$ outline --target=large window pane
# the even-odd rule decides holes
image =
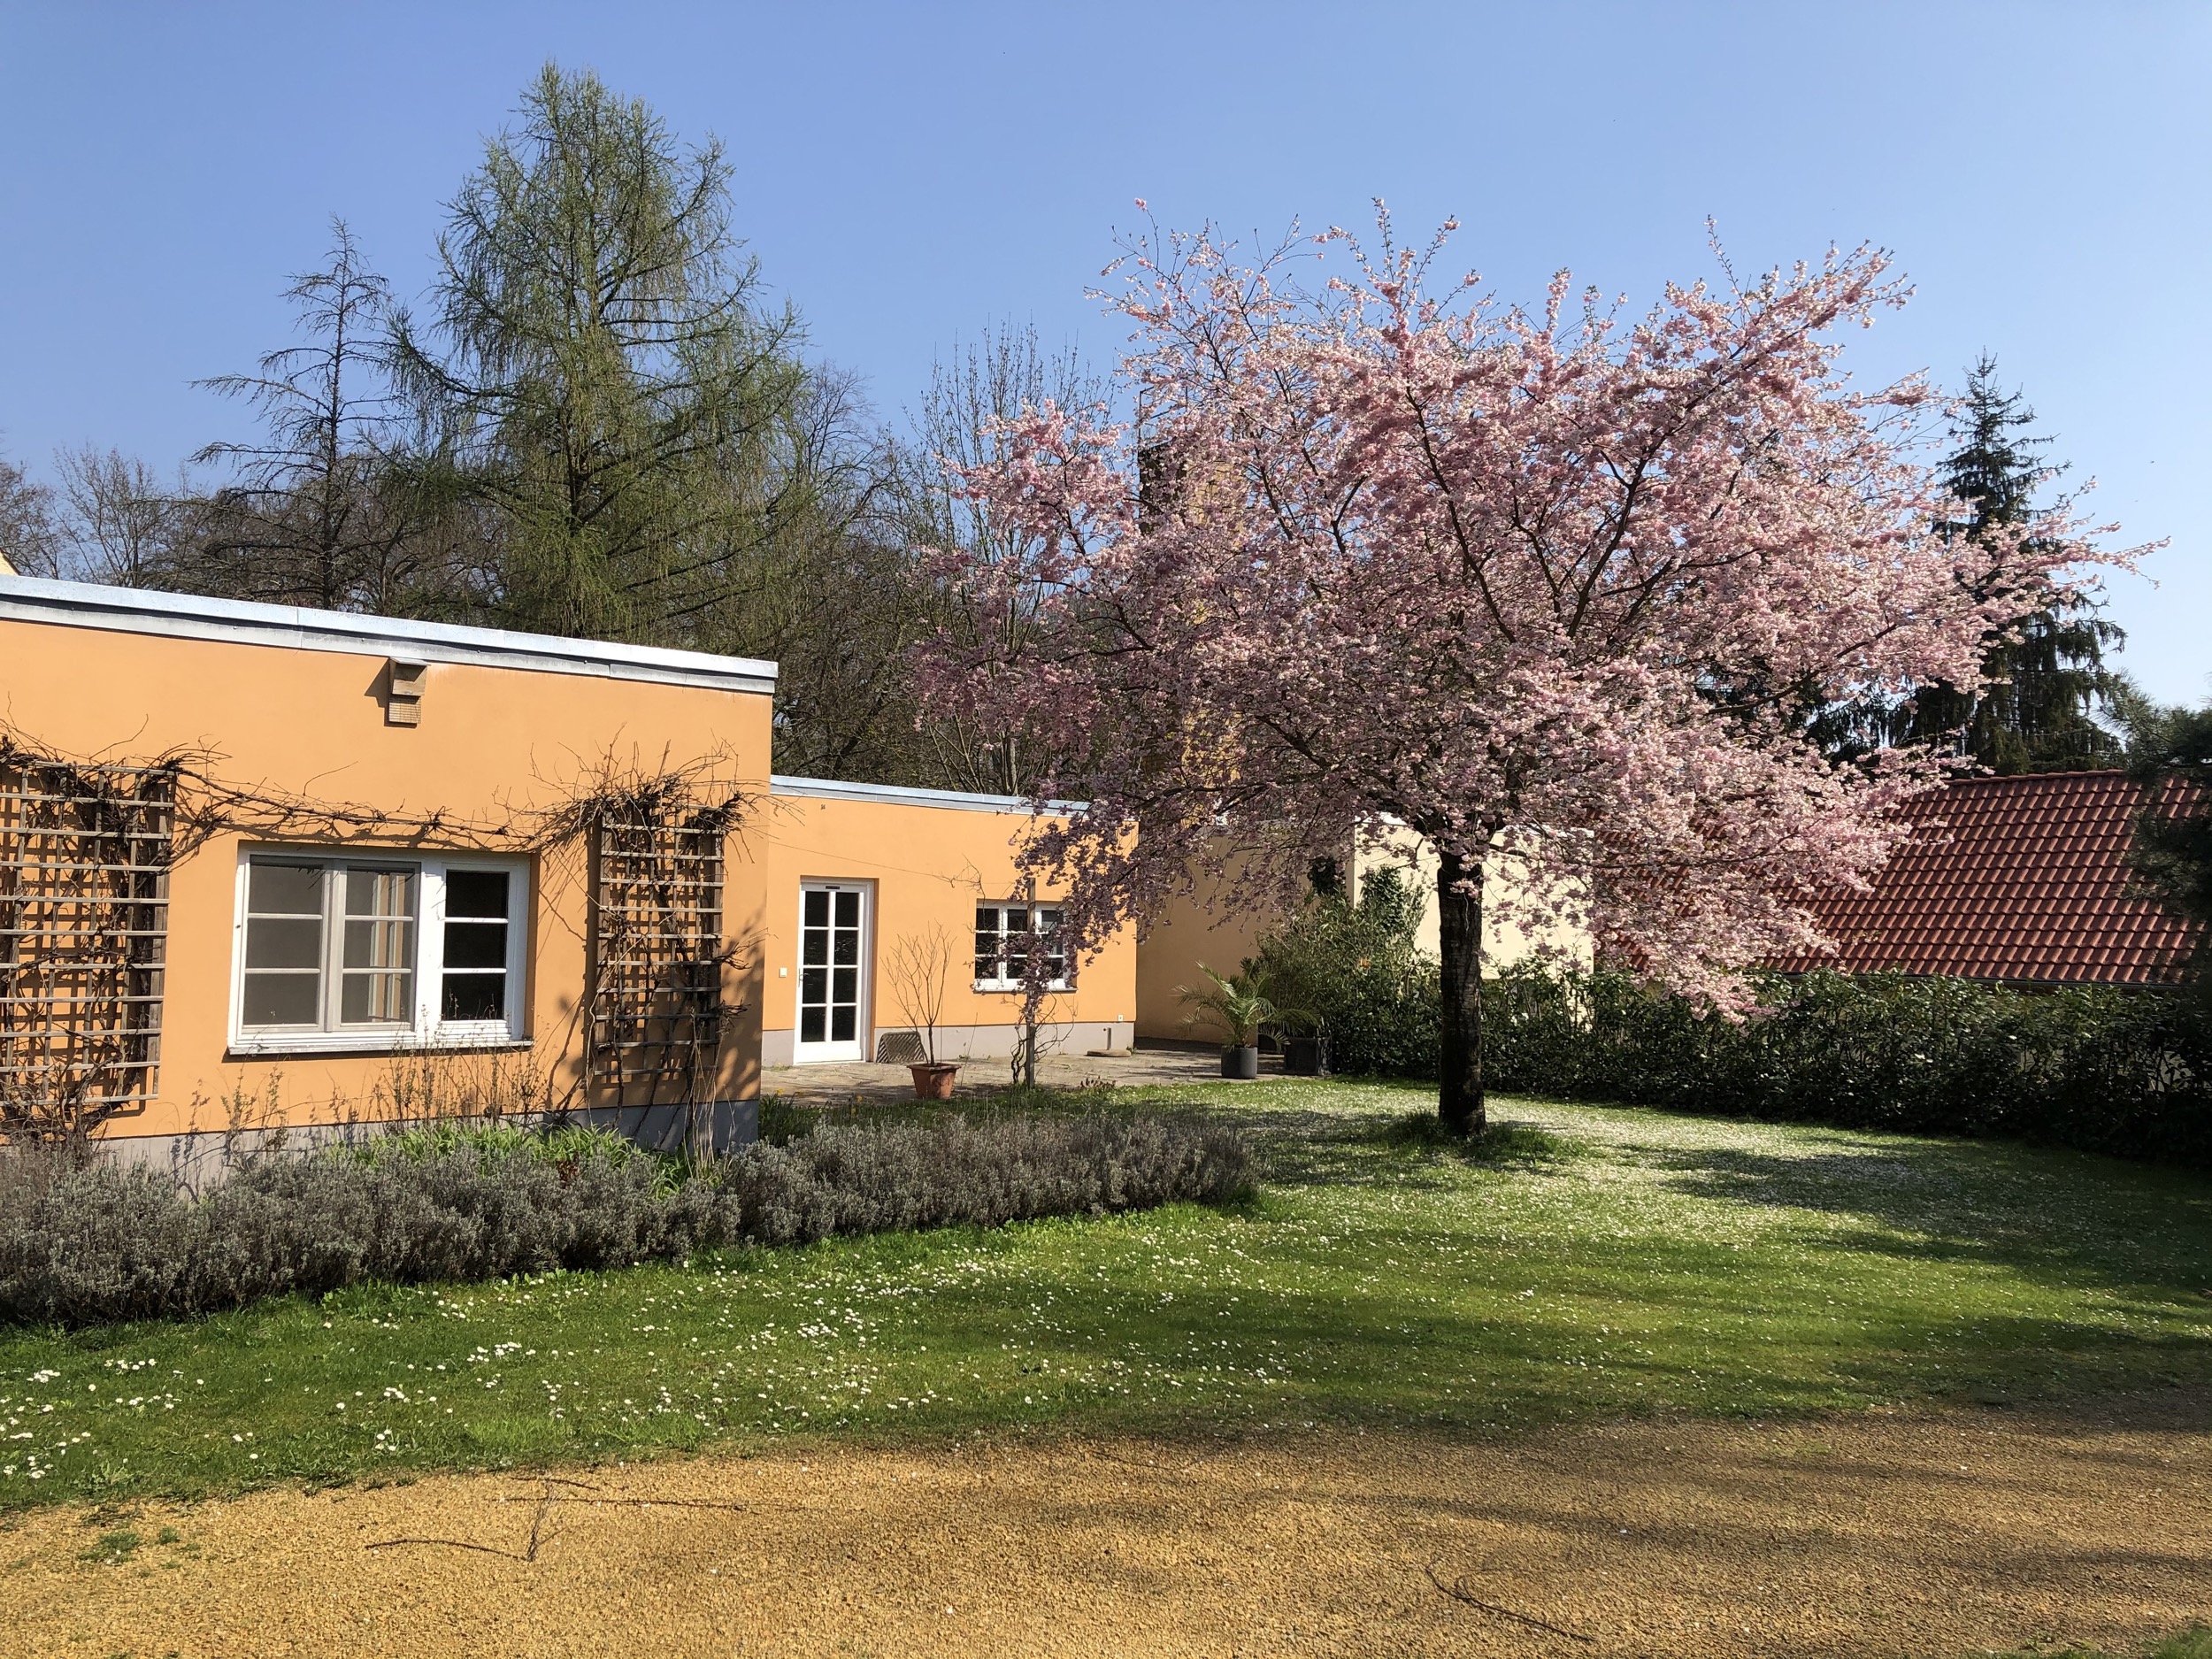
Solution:
[[[387,1024],[410,1025],[413,1021],[412,976],[407,973],[348,973],[344,978],[342,992],[341,1023],[345,1025]]]
[[[446,912],[449,917],[464,917],[504,920],[511,915],[509,897],[511,875],[503,871],[455,871],[449,872],[446,877]]]
[[[254,859],[249,865],[244,972],[240,1019],[246,1027],[288,1026],[319,1027],[322,1024],[326,926],[323,910],[326,891],[325,872],[321,866]]]
[[[445,975],[442,982],[441,1018],[450,1022],[501,1020],[506,1018],[506,976],[503,974],[466,973]]]
[[[1067,959],[1064,948],[1057,940],[1063,914],[1058,909],[1042,909],[1038,911],[1038,931],[1043,937],[1043,946],[1047,957],[1048,979],[1055,984],[1064,983],[1067,978]]]
[[[323,922],[319,917],[303,918],[250,917],[247,928],[246,966],[250,969],[292,969],[319,972],[323,956]]]
[[[437,975],[437,1018],[459,1023],[506,1022],[511,1006],[509,963],[519,874],[511,870],[455,868],[429,875],[419,864],[377,864],[342,856],[317,862],[295,856],[254,857],[249,864],[240,1019],[243,1025],[311,1032],[382,1025],[412,1029],[420,1017],[418,958],[435,953],[429,966]],[[442,896],[443,925],[425,934],[421,916],[426,881]]]
[[[419,881],[415,871],[350,868],[344,872],[345,909],[340,1020],[343,1025],[411,1023],[413,1018],[414,905]]]
[[[283,1025],[312,1026],[320,1025],[320,974],[245,973],[241,1022],[249,1028]]]
[[[320,866],[266,861],[257,858],[250,864],[249,912],[260,914],[322,915],[323,870]]]
[[[442,937],[441,1019],[456,1022],[503,1020],[508,1014],[507,966],[509,953],[510,873],[503,871],[451,870],[445,874],[445,919]]]
[[[444,928],[444,966],[449,972],[457,970],[505,969],[508,930],[504,923],[449,920]]]

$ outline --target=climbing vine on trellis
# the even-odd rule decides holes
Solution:
[[[236,833],[279,841],[534,852],[544,867],[580,854],[587,862],[590,967],[577,1019],[583,1042],[581,1088],[597,1104],[689,1107],[687,1143],[703,1150],[727,1018],[742,1010],[723,1001],[723,983],[740,948],[724,936],[724,843],[744,822],[749,797],[727,780],[720,755],[652,773],[604,758],[555,803],[482,818],[334,802],[224,780],[214,751],[177,749],[141,763],[70,759],[0,728],[0,1141],[53,1141],[84,1135],[157,1096],[171,869],[220,835]],[[580,1104],[575,1087],[553,1105]]]

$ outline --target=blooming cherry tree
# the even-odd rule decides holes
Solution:
[[[997,430],[993,455],[958,480],[1017,555],[938,554],[942,572],[979,604],[1033,607],[1037,622],[1014,643],[938,641],[926,658],[926,686],[941,703],[1037,731],[1063,760],[1036,795],[1090,803],[1062,826],[1041,820],[1024,853],[1035,874],[1071,887],[1063,926],[1079,949],[1181,892],[1235,886],[1256,902],[1290,896],[1311,858],[1408,824],[1435,848],[1444,1009],[1441,1115],[1460,1133],[1483,1126],[1479,983],[1484,905],[1586,923],[1605,951],[1730,1014],[1744,1006],[1743,969],[1769,956],[1825,946],[1801,902],[1821,885],[1862,886],[1906,832],[1886,810],[1939,780],[1944,762],[1919,750],[1837,759],[1813,739],[1811,721],[1934,681],[1975,684],[1986,638],[2048,601],[2082,561],[2106,560],[2062,514],[2022,535],[1954,547],[1934,527],[1952,512],[1916,443],[1933,396],[1919,380],[1862,392],[1839,373],[1838,332],[1903,300],[1881,254],[1865,250],[1726,288],[1671,287],[1647,314],[1628,319],[1555,280],[1540,315],[1494,303],[1466,280],[1434,292],[1427,281],[1444,237],[1419,252],[1394,246],[1386,217],[1377,252],[1336,229],[1313,241],[1342,273],[1313,288],[1294,280],[1303,240],[1247,264],[1210,234],[1152,236],[1130,247],[1112,305],[1133,328],[1120,380],[1134,420],[1046,405]]]

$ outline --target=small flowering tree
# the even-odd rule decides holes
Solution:
[[[958,478],[1015,555],[938,554],[942,573],[981,603],[1046,595],[1018,643],[938,641],[924,663],[932,697],[1043,734],[1062,760],[1034,792],[1090,803],[1060,825],[1041,818],[1024,855],[1039,877],[1066,882],[1070,946],[1085,948],[1180,889],[1275,883],[1290,897],[1310,861],[1402,820],[1435,847],[1444,1010],[1440,1114],[1460,1133],[1482,1128],[1479,972],[1485,902],[1587,924],[1602,949],[1729,1015],[1744,1007],[1742,969],[1767,956],[1825,945],[1799,901],[1821,884],[1863,885],[1904,833],[1886,810],[1940,779],[1944,762],[1921,749],[1837,759],[1813,733],[1931,682],[1975,684],[1987,639],[2065,590],[2066,568],[2097,554],[2062,512],[2024,534],[1948,545],[1934,527],[1953,511],[1917,447],[1933,396],[1917,379],[1864,393],[1838,373],[1836,332],[1903,299],[1882,255],[1865,250],[1724,290],[1671,287],[1647,315],[1626,321],[1555,279],[1540,315],[1425,284],[1443,237],[1419,254],[1393,245],[1386,216],[1377,254],[1336,229],[1315,240],[1344,273],[1310,290],[1291,275],[1302,241],[1243,265],[1211,234],[1153,236],[1128,247],[1126,290],[1110,299],[1136,337],[1119,373],[1134,423],[1045,405],[996,430],[992,456]]]

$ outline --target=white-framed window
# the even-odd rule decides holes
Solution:
[[[1000,902],[977,905],[974,940],[974,987],[979,990],[1022,990],[1032,952],[1042,952],[1047,961],[1048,989],[1066,989],[1070,987],[1069,964],[1058,939],[1062,913],[1059,908],[1020,902]]]
[[[396,857],[270,847],[247,849],[239,868],[233,995],[232,1046],[242,1052],[481,1046],[524,1040],[529,877],[526,861],[474,856]]]

